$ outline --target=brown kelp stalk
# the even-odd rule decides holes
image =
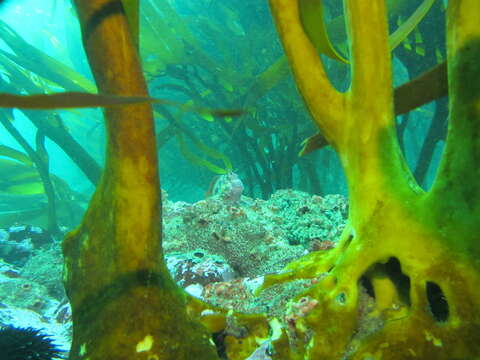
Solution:
[[[145,359],[215,359],[216,353],[207,333],[199,324],[190,319],[185,309],[186,297],[170,277],[162,258],[161,235],[161,204],[152,109],[147,103],[105,109],[105,117],[108,139],[105,170],[82,224],[65,239],[63,246],[65,261],[64,282],[73,310],[73,341],[70,358],[97,360],[114,359],[118,360]],[[133,39],[120,1],[98,0],[75,0],[82,29],[84,45],[100,92],[104,94],[146,96],[147,90]]]

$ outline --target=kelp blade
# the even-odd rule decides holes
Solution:
[[[74,108],[97,107],[101,107],[150,102],[154,102],[154,98],[106,95],[75,92],[63,92],[65,93],[47,94],[23,95],[17,95],[6,93],[0,93],[0,107],[7,108],[36,109]]]
[[[68,90],[92,92],[96,91],[95,84],[71,68],[28,43],[4,22],[0,20],[0,37],[10,48],[14,54],[0,49],[0,53],[18,65],[25,69],[59,85]]]
[[[307,35],[312,43],[319,52],[341,62],[348,63],[348,60],[342,57],[335,49],[330,40],[330,36],[328,35],[327,28],[334,24],[337,28],[334,32],[339,33],[339,29],[344,27],[344,16],[341,15],[331,20],[326,25],[323,18],[323,5],[322,0],[299,0],[299,8],[302,24]],[[389,42],[390,50],[394,50],[398,45],[408,37],[426,15],[436,0],[424,0],[422,3],[408,19],[389,36]],[[393,13],[397,13],[405,7],[402,1],[392,1],[393,5],[389,7]],[[341,33],[347,34],[342,29]]]
[[[5,157],[7,157],[13,159],[30,166],[33,164],[30,158],[24,153],[8,146],[4,145],[0,145],[0,156]]]
[[[436,0],[424,0],[422,3],[408,19],[395,31],[389,36],[389,45],[391,50],[395,49],[402,41],[406,39],[409,34],[415,29],[420,22],[426,15]]]
[[[169,100],[142,96],[123,96],[100,94],[94,94],[78,92],[62,92],[64,93],[27,95],[16,95],[8,93],[0,93],[0,108],[42,109],[75,108],[105,107],[123,105],[143,103],[157,103],[177,107],[184,111],[189,111],[198,112],[202,114],[209,114],[220,117],[233,116],[240,116],[244,111],[240,109],[211,109],[193,106],[187,106]]]
[[[122,5],[123,5],[129,24],[130,30],[138,51],[139,37],[139,0],[122,0]]]
[[[197,166],[204,167],[216,174],[221,175],[226,174],[232,170],[232,165],[230,161],[226,156],[219,152],[215,150],[210,148],[198,140],[194,140],[194,145],[200,149],[204,153],[208,156],[212,157],[216,159],[220,159],[223,163],[225,167],[221,167],[199,156],[195,153],[189,150],[184,138],[183,134],[179,132],[177,134],[177,138],[182,155],[192,164]]]
[[[322,0],[300,0],[299,3],[300,18],[305,32],[312,43],[320,53],[324,54],[331,58],[342,62],[347,63],[348,61],[341,56],[334,48],[329,39],[326,28],[323,16],[323,7]]]

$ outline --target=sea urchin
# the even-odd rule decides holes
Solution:
[[[39,330],[30,327],[26,328],[23,328],[11,326],[0,328],[0,358],[3,360],[51,360],[57,358],[62,358],[62,353],[47,335],[42,334]]]

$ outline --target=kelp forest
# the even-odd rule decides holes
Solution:
[[[277,189],[296,188],[313,194],[346,193],[346,187],[338,160],[322,136],[318,137],[299,96],[280,44],[266,2],[253,2],[244,4],[203,2],[161,2],[150,0],[142,1],[139,22],[141,38],[139,45],[151,96],[169,99],[183,105],[244,110],[240,116],[219,116],[155,104],[157,146],[162,158],[162,171],[189,180],[181,183],[168,176],[163,183],[172,198],[184,200],[198,200],[208,195],[209,189],[219,175],[234,171],[241,176],[247,195],[266,199]],[[66,226],[73,226],[78,222],[90,193],[74,191],[68,182],[49,172],[49,155],[45,148],[45,141],[53,141],[80,171],[74,182],[89,182],[82,188],[92,190],[99,180],[103,163],[104,132],[99,113],[92,110],[76,110],[66,111],[21,109],[22,121],[30,121],[34,128],[35,142],[22,138],[22,128],[11,109],[3,109],[2,124],[18,145],[13,147],[2,143],[2,172],[9,175],[2,179],[2,189],[11,210],[13,204],[37,202],[42,205],[0,215],[0,223],[35,221],[56,233],[57,215]],[[65,17],[67,39],[46,51],[40,46],[26,40],[12,27],[0,20],[1,38],[5,45],[0,54],[3,75],[1,80],[2,91],[14,94],[33,94],[63,91],[96,92],[96,87],[79,49],[80,35],[73,8],[66,12],[58,3],[50,16]],[[441,96],[428,106],[412,112],[407,108],[398,108],[397,124],[401,146],[411,148],[409,162],[419,183],[427,188],[433,177],[446,132],[447,97]],[[399,71],[398,85],[419,76],[434,66],[445,62],[444,3],[430,1],[421,18],[393,51]],[[326,2],[325,15],[327,30],[341,57],[347,57],[345,21],[340,5],[332,1]],[[419,4],[415,1],[390,2],[389,7],[389,22],[393,31],[406,21]],[[336,87],[345,90],[351,80],[347,63],[325,58],[329,75]],[[46,32],[43,37],[59,42],[55,34]],[[399,91],[397,98],[399,102],[410,94]],[[307,152],[304,141],[310,138]],[[403,134],[413,135],[413,141]]]
[[[0,246],[0,343],[9,360],[23,359],[158,360],[206,359],[237,360],[318,360],[480,359],[479,244],[478,138],[479,26],[480,3],[476,0],[223,0],[0,0]],[[37,318],[46,325],[31,324]]]

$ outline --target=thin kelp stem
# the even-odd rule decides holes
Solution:
[[[8,117],[0,116],[0,121],[5,128],[22,147],[35,165],[43,184],[44,190],[47,197],[48,205],[48,220],[47,229],[53,236],[57,236],[61,234],[57,220],[57,216],[55,192],[50,176],[48,162],[48,157],[43,156],[40,154],[45,154],[41,142],[36,144],[41,146],[37,147],[37,151],[30,146],[28,142],[13,125]],[[36,132],[38,137],[40,130]]]

